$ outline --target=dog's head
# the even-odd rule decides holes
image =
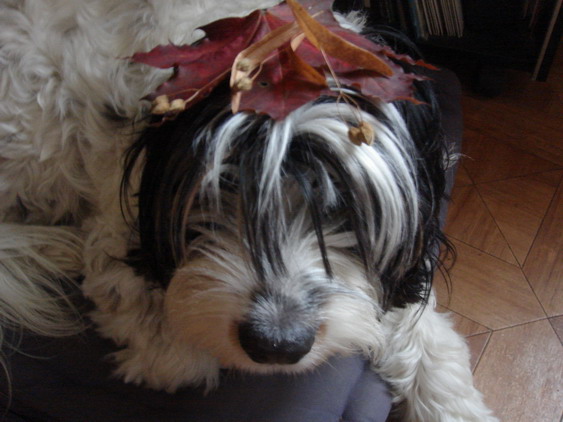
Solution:
[[[166,291],[165,309],[167,325],[176,340],[189,343],[214,355],[223,365],[261,372],[296,371],[313,366],[331,354],[361,351],[368,355],[376,354],[383,335],[377,320],[388,308],[421,301],[427,297],[441,234],[438,225],[439,202],[444,188],[443,163],[445,155],[438,131],[436,110],[428,82],[419,83],[417,96],[427,104],[373,102],[356,95],[354,107],[331,98],[322,98],[293,112],[285,120],[276,122],[266,116],[247,113],[232,114],[229,109],[229,92],[223,87],[173,121],[146,130],[128,154],[124,183],[126,188],[134,169],[141,168],[141,178],[137,194],[139,243],[131,250],[129,262],[145,277]],[[358,121],[358,114],[375,129],[374,145],[353,145],[348,136],[349,125]]]

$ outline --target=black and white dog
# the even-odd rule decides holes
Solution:
[[[230,112],[228,86],[218,86],[207,98],[163,126],[146,128],[147,107],[139,101],[170,74],[122,59],[160,44],[190,44],[199,38],[196,28],[209,22],[271,5],[272,1],[246,0],[223,2],[180,0],[3,0],[0,6],[0,234],[0,319],[4,327],[23,327],[44,335],[63,335],[74,331],[75,321],[65,314],[64,287],[59,280],[85,276],[80,289],[97,306],[92,316],[100,334],[123,348],[116,355],[116,371],[124,380],[171,392],[184,385],[216,386],[220,367],[230,367],[258,373],[299,372],[312,368],[335,354],[361,353],[373,361],[373,369],[389,382],[408,422],[495,421],[472,382],[467,346],[445,315],[436,313],[430,286],[442,237],[438,221],[447,152],[440,134],[434,99],[426,83],[418,83],[418,97],[428,105],[417,106],[407,102],[385,103],[354,96],[359,109],[325,97],[309,103],[277,122],[263,115]],[[375,130],[374,144],[357,146],[349,141],[347,121],[356,121],[358,113]],[[360,31],[358,19],[342,20],[342,24]]]

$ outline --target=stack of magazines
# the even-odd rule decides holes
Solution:
[[[464,30],[464,22],[462,6],[462,0],[363,0],[363,4],[371,10],[371,14],[376,22],[398,27],[406,32],[411,33],[418,39],[426,39],[433,36],[462,37]],[[540,0],[527,0],[531,2]]]
[[[408,0],[409,11],[417,38],[426,38],[434,36],[463,37],[464,25],[461,0]]]

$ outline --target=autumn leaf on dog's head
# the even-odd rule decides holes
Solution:
[[[392,76],[392,71],[386,63],[374,54],[347,41],[343,38],[332,32],[315,20],[312,16],[308,14],[304,7],[294,0],[287,0],[287,3],[290,7],[300,27],[303,31],[308,39],[318,50],[322,51],[331,56],[337,58],[357,67],[359,69],[374,71],[384,76]]]
[[[233,91],[232,100],[232,110],[234,114],[238,111],[243,91],[250,91],[253,87],[253,79],[257,73],[260,73],[264,63],[268,61],[277,59],[277,50],[285,44],[288,44],[292,38],[299,34],[299,27],[294,23],[287,23],[273,30],[267,34],[259,41],[253,44],[238,54],[233,63],[231,71],[230,85]]]
[[[288,47],[276,52],[274,56],[264,63],[260,72],[253,82],[252,89],[242,94],[240,101],[239,110],[253,111],[257,113],[266,113],[276,120],[281,120],[294,110],[318,98],[324,93],[329,94],[325,77],[297,56],[289,47]]]
[[[297,108],[324,95],[345,96],[342,92],[329,89],[327,79],[329,75],[331,85],[351,87],[367,97],[390,101],[398,99],[412,99],[412,81],[420,78],[405,72],[398,62],[431,67],[423,62],[414,60],[407,56],[394,53],[389,47],[374,43],[361,35],[341,27],[331,11],[332,0],[304,0],[299,3],[293,0],[265,10],[257,10],[245,17],[223,19],[202,27],[206,37],[193,45],[177,46],[172,45],[160,46],[147,53],[137,53],[132,57],[132,61],[160,68],[174,68],[173,76],[145,98],[153,100],[153,114],[160,115],[161,121],[169,119],[203,98],[230,75],[233,113],[240,110],[267,114],[278,121]]]
[[[132,61],[160,68],[174,68],[174,74],[169,80],[161,85],[146,98],[153,100],[160,96],[166,95],[170,101],[181,98],[192,105],[206,95],[226,77],[237,54],[251,43],[261,23],[262,15],[261,11],[256,11],[243,18],[230,18],[215,22],[200,28],[206,33],[206,37],[194,45],[177,46],[173,45],[159,46],[147,53],[137,53],[132,56]]]

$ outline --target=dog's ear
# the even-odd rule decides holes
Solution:
[[[265,137],[272,120],[266,115],[247,116],[241,115],[234,119],[230,108],[230,91],[227,83],[223,83],[209,94],[206,98],[172,120],[147,128],[130,148],[125,159],[125,167],[122,185],[122,201],[125,210],[131,196],[135,200],[138,214],[132,225],[138,235],[138,246],[130,250],[127,262],[146,278],[166,287],[174,273],[185,261],[188,247],[199,235],[201,231],[217,229],[223,222],[208,217],[209,208],[226,206],[226,219],[236,219],[238,212],[257,224],[262,220],[262,227],[245,225],[247,239],[250,243],[248,251],[256,267],[262,260],[258,253],[266,252],[270,254],[268,261],[282,261],[274,258],[277,252],[268,247],[276,242],[258,242],[256,233],[248,232],[254,230],[263,235],[276,236],[275,227],[269,229],[266,217],[257,222],[253,217],[255,189],[261,176],[261,139]],[[131,192],[131,179],[136,168],[140,169],[140,183],[136,192]],[[218,134],[228,119],[232,123],[229,134]],[[202,187],[205,178],[214,179],[216,185]],[[240,194],[240,202],[232,198]],[[218,155],[220,163],[214,162]]]
[[[197,189],[203,175],[206,149],[204,144],[196,142],[201,128],[214,121],[218,125],[227,114],[225,110],[229,101],[226,89],[218,89],[213,94],[214,100],[201,102],[188,112],[182,114],[176,119],[157,126],[149,126],[129,149],[125,158],[121,192],[122,203],[125,210],[135,207],[137,215],[131,225],[138,238],[138,244],[129,252],[128,263],[148,279],[166,286],[175,270],[183,259],[184,246],[192,234],[187,231],[185,217],[197,198]],[[134,171],[141,171],[140,183],[132,190]]]
[[[382,283],[389,286],[386,290],[386,307],[402,307],[409,303],[426,302],[429,296],[435,270],[442,270],[442,258],[456,254],[451,244],[441,230],[440,211],[445,204],[446,170],[449,166],[450,154],[446,140],[442,131],[440,110],[432,77],[434,72],[422,67],[401,63],[407,73],[421,74],[427,79],[414,82],[415,98],[424,104],[418,105],[408,101],[398,101],[394,104],[404,120],[407,129],[416,147],[416,176],[418,189],[420,222],[416,241],[417,245],[408,269],[400,279],[394,279],[396,273],[392,267],[384,273]],[[375,27],[366,35],[386,44],[399,54],[406,54],[417,60],[422,58],[420,51],[405,35],[388,27]]]

